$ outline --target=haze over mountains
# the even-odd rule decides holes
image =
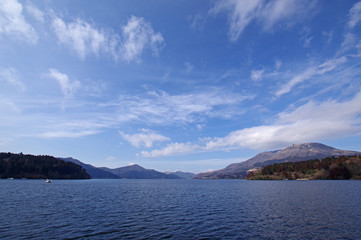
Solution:
[[[64,161],[72,162],[77,164],[84,168],[90,176],[91,178],[102,179],[115,179],[120,177],[108,171],[103,170],[99,168],[93,166],[89,164],[84,163],[76,159],[69,157],[67,158],[57,158]]]
[[[301,144],[294,144],[280,150],[263,152],[248,160],[243,162],[231,164],[225,168],[215,171],[196,174],[178,171],[176,172],[167,172],[163,173],[152,169],[146,169],[136,164],[128,166],[112,169],[104,167],[98,168],[75,159],[71,158],[60,158],[60,159],[76,163],[82,166],[89,174],[93,178],[106,178],[147,179],[189,179],[193,178],[198,179],[238,179],[246,178],[250,169],[257,168],[275,163],[304,161],[314,159],[321,159],[332,156],[342,156],[361,155],[361,152],[344,150],[337,149],[320,143],[303,143]]]
[[[59,159],[75,163],[83,167],[87,171],[91,178],[96,179],[117,179],[121,178],[128,179],[188,179],[192,178],[195,174],[190,173],[186,173],[178,171],[174,173],[170,172],[164,173],[151,169],[146,169],[136,164],[128,166],[112,169],[104,167],[97,168],[89,164],[86,164],[76,159],[70,158],[59,158]]]
[[[246,178],[251,170],[276,163],[295,162],[318,159],[323,159],[327,157],[348,156],[361,156],[361,152],[355,151],[342,150],[338,149],[318,143],[304,143],[291,145],[283,149],[274,151],[263,152],[248,160],[243,162],[231,164],[223,169],[210,172],[195,174],[187,172],[161,172],[151,169],[146,169],[136,164],[112,169],[105,167],[95,167],[72,158],[56,158],[49,156],[38,156],[7,153],[1,153],[5,156],[1,170],[10,173],[5,176],[15,177],[20,176],[13,171],[9,171],[14,167],[6,167],[7,165],[11,166],[15,164],[13,159],[7,156],[13,156],[21,159],[27,163],[31,164],[22,170],[18,167],[22,171],[23,177],[36,178],[33,170],[41,163],[46,164],[44,158],[49,161],[52,160],[55,165],[67,166],[71,163],[74,168],[66,168],[62,167],[61,174],[52,178],[69,178],[74,175],[69,175],[76,167],[85,173],[87,178],[102,179],[193,179],[239,179]],[[52,176],[48,172],[46,175]],[[42,177],[46,176],[43,173]]]
[[[179,178],[188,179],[192,179],[196,174],[189,172],[176,171],[174,172],[165,172],[165,174],[171,174],[181,177]]]
[[[180,179],[182,178],[176,175],[162,173],[152,169],[146,169],[136,164],[132,165],[118,168],[114,169],[104,168],[99,168],[105,171],[111,172],[112,174],[116,175],[120,178],[131,179]]]
[[[283,149],[274,151],[263,152],[248,160],[243,162],[230,164],[230,165],[223,169],[215,171],[197,174],[194,178],[197,179],[231,179],[246,178],[249,172],[248,170],[255,168],[264,166],[269,165],[274,163],[291,162],[303,161],[307,160],[316,159],[321,159],[326,157],[335,156],[342,156],[361,155],[361,152],[344,150],[337,149],[323,144],[317,143],[304,143],[302,144],[297,144],[291,145]]]

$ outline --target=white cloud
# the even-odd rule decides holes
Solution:
[[[341,50],[344,52],[349,50],[353,48],[354,48],[355,44],[356,44],[357,40],[355,35],[349,32],[344,35],[344,40],[341,45]]]
[[[275,65],[275,70],[278,71],[282,65],[282,61],[278,60],[276,60]]]
[[[143,52],[149,48],[156,57],[164,41],[163,36],[159,33],[155,33],[151,24],[140,17],[131,16],[126,25],[122,27],[122,35],[120,36],[112,31],[95,27],[94,24],[89,23],[79,18],[71,22],[67,23],[62,19],[56,16],[53,16],[52,21],[52,26],[58,39],[59,43],[64,45],[75,51],[79,58],[84,60],[88,55],[93,54],[97,56],[101,54],[109,55],[116,60],[120,57],[128,62],[135,61],[140,62]]]
[[[109,54],[116,59],[117,59],[118,54],[116,49],[120,38],[116,35],[101,29],[99,30],[92,25],[79,18],[74,21],[69,23],[65,23],[61,18],[54,16],[52,20],[52,27],[55,32],[60,43],[65,45],[74,50],[81,59],[85,59],[85,57],[91,53],[95,54],[97,57],[101,53]]]
[[[330,45],[331,41],[332,42],[334,34],[333,31],[328,31],[330,32],[324,31],[322,33],[323,37],[326,41],[327,46]]]
[[[0,98],[0,115],[4,116],[8,116],[11,113],[21,113],[21,109],[13,102],[7,99]]]
[[[235,146],[259,149],[267,149],[287,144],[319,140],[356,134],[361,131],[360,123],[361,105],[361,91],[353,99],[343,102],[338,102],[333,100],[329,100],[321,103],[311,101],[299,107],[292,111],[280,113],[277,121],[273,124],[245,129],[233,132],[224,138],[218,139],[209,144],[209,148],[216,148],[222,146]]]
[[[253,81],[257,81],[262,79],[262,74],[263,76],[264,69],[260,70],[252,70],[251,74],[251,78]]]
[[[337,55],[346,54],[350,55],[348,56],[359,57],[360,55],[360,48],[361,40],[357,39],[356,35],[350,32],[347,32],[344,36],[344,41],[342,42],[340,50],[337,53]]]
[[[204,144],[202,145],[187,143],[174,143],[168,144],[165,148],[140,153],[145,157],[156,157],[180,154],[192,153],[202,151],[212,151],[225,150],[235,148],[248,148],[260,150],[266,150],[283,146],[294,143],[313,141],[353,135],[361,133],[361,91],[351,99],[343,102],[332,100],[319,103],[311,101],[291,111],[283,112],[277,115],[277,119],[273,124],[257,126],[234,131],[223,137],[211,138],[213,139],[206,138],[203,140]]]
[[[81,131],[51,131],[40,134],[38,136],[42,138],[78,138],[93,135],[99,133],[98,131],[88,130],[85,130]]]
[[[189,62],[188,61],[184,63],[185,69],[186,67],[186,72],[188,72],[188,73],[192,71],[194,69],[194,65],[193,65]]]
[[[277,24],[281,23],[287,26],[291,25],[298,21],[302,20],[305,16],[314,6],[314,1],[281,0],[270,1],[260,0],[245,0],[241,1],[235,0],[221,0],[210,11],[211,13],[216,14],[222,11],[230,12],[228,17],[230,24],[229,36],[231,41],[236,41],[247,26],[253,22],[261,24],[264,30],[269,31],[273,29]]]
[[[2,0],[0,3],[0,35],[4,34],[21,40],[24,40],[32,44],[36,44],[38,40],[38,36],[34,28],[27,22],[22,14],[23,7],[20,3],[15,0]]]
[[[28,2],[26,6],[26,10],[37,20],[38,20],[38,21],[43,23],[45,21],[44,17],[45,15],[43,11],[42,11],[32,4]]]
[[[235,131],[223,138],[218,138],[206,144],[208,149],[213,149],[230,146],[244,147],[258,149],[267,149],[293,143],[312,141],[356,134],[361,131],[360,123],[361,105],[359,104],[361,100],[361,91],[351,100],[344,102],[338,102],[331,100],[321,103],[309,102],[290,112],[286,112],[278,114],[278,119],[274,124],[255,127]]]
[[[354,4],[352,8],[350,9],[348,17],[349,17],[347,27],[348,25],[349,29],[344,35],[344,41],[342,42],[340,50],[337,53],[337,55],[348,53],[350,55],[348,56],[359,57],[361,56],[361,41],[357,38],[356,34],[352,33],[352,29],[356,27],[361,21],[361,2],[357,2],[359,3]]]
[[[310,47],[311,42],[314,37],[309,35],[311,34],[311,28],[309,27],[303,27],[300,33],[301,35],[301,41],[303,41],[303,47],[308,48]]]
[[[301,83],[317,75],[322,75],[333,70],[341,64],[345,63],[347,59],[345,58],[347,57],[339,57],[341,58],[337,58],[326,61],[323,63],[315,67],[311,67],[309,68],[304,72],[292,78],[290,81],[283,85],[281,87],[275,94],[278,97],[291,91],[293,87],[300,83]]]
[[[135,134],[132,135],[121,132],[119,132],[123,139],[131,143],[131,145],[138,148],[142,146],[144,146],[148,148],[152,147],[154,142],[159,142],[168,141],[171,139],[169,138],[164,136],[156,133],[150,130],[144,129],[143,128],[141,133]]]
[[[65,97],[66,98],[72,97],[73,95],[76,91],[81,85],[79,81],[70,81],[67,75],[63,73],[60,72],[56,69],[51,68],[46,76],[55,80],[58,82]]]
[[[312,36],[310,37],[306,37],[304,40],[304,45],[303,46],[307,48],[310,47],[310,44],[312,40],[314,37]]]
[[[112,156],[109,156],[104,160],[108,162],[113,162],[117,160],[117,158]]]
[[[190,24],[190,28],[196,30],[202,30],[204,27],[206,21],[205,17],[201,16],[203,15],[197,14],[193,16],[188,18],[191,22]]]
[[[348,27],[350,28],[354,28],[361,20],[361,2],[359,2],[355,4],[354,5],[350,10],[349,13],[350,20],[349,18]]]
[[[242,114],[240,103],[248,99],[252,99],[254,96],[246,96],[221,90],[222,89],[213,88],[179,95],[171,95],[164,91],[149,91],[141,96],[131,95],[126,95],[120,96],[118,102],[101,105],[104,107],[115,107],[117,112],[126,113],[125,115],[120,115],[119,118],[123,118],[126,120],[133,119],[131,120],[145,121],[152,124],[169,124],[188,123],[204,121],[206,117],[215,118],[230,118]]]
[[[256,17],[260,8],[263,3],[263,0],[248,0],[244,1],[230,0],[224,0],[217,3],[213,9],[211,9],[211,13],[218,13],[224,10],[231,11],[229,18],[230,24],[230,30],[229,34],[230,36],[230,40],[233,41],[237,40],[240,35],[248,24]]]
[[[101,130],[109,126],[108,124],[102,121],[96,119],[92,119],[89,117],[82,116],[83,120],[74,118],[67,120],[60,118],[56,117],[50,117],[50,115],[40,128],[41,133],[37,134],[37,137],[44,138],[50,138],[48,139],[57,138],[78,138],[97,134],[101,132]]]
[[[163,36],[159,33],[155,33],[150,23],[146,21],[140,17],[131,16],[126,25],[122,27],[122,47],[121,52],[122,50],[122,56],[125,60],[129,62],[134,61],[140,61],[140,57],[142,54],[145,48],[150,48],[153,52],[154,55],[157,55],[164,41]]]
[[[190,143],[170,143],[172,144],[168,144],[165,148],[149,151],[141,151],[140,155],[146,158],[150,158],[168,156],[182,154],[191,153],[196,151],[201,148],[197,145],[194,145]]]
[[[0,140],[0,146],[5,146],[10,143],[16,141],[12,138],[5,137],[1,137]]]
[[[25,86],[20,80],[20,78],[18,72],[14,69],[10,67],[8,68],[1,68],[0,66],[0,81],[2,80],[12,85],[21,91],[25,91],[26,87]]]

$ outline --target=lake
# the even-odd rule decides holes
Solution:
[[[50,184],[46,184],[44,180],[0,180],[0,239],[175,239],[361,239],[361,181],[257,181],[235,180],[67,180],[55,180]]]

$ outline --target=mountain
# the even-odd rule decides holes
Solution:
[[[146,169],[136,164],[128,166],[117,168],[116,169],[102,168],[101,169],[109,172],[115,175],[119,178],[132,179],[180,179],[182,178],[178,176],[173,174],[167,174],[159,172],[155,170],[150,169]]]
[[[55,179],[89,179],[90,177],[86,171],[86,170],[76,163],[63,161],[52,156],[45,155],[41,155],[37,156],[33,155],[20,153],[21,154],[7,153],[0,153],[0,178],[17,178],[40,179],[50,178]]]
[[[248,174],[250,169],[257,168],[275,163],[292,162],[304,161],[308,160],[317,159],[322,159],[327,157],[336,156],[342,156],[361,155],[361,152],[353,151],[341,150],[325,145],[318,143],[305,143],[301,144],[294,144],[280,150],[265,152],[261,153],[250,159],[244,162],[231,164],[225,168],[220,170],[204,173],[197,174],[194,178],[197,179],[231,179],[246,178]]]
[[[175,172],[165,172],[165,174],[169,174],[167,175],[171,174],[175,175],[183,179],[191,179],[196,175],[193,173],[187,172],[177,171]]]
[[[92,179],[117,179],[121,178],[130,179],[179,179],[183,178],[174,174],[167,174],[159,172],[155,170],[150,169],[146,169],[136,164],[129,166],[112,169],[104,167],[95,167],[89,164],[86,164],[76,159],[70,157],[68,158],[57,158],[64,161],[76,163],[81,166],[85,169]]]
[[[70,157],[68,158],[57,158],[59,159],[68,162],[72,162],[79,165],[85,169],[92,179],[115,179],[119,178],[118,176],[108,171],[103,170],[99,168],[93,166],[89,164],[86,164],[76,159]]]

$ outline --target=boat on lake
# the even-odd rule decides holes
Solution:
[[[44,182],[48,183],[52,183],[53,182],[49,179],[45,179],[47,180]]]

